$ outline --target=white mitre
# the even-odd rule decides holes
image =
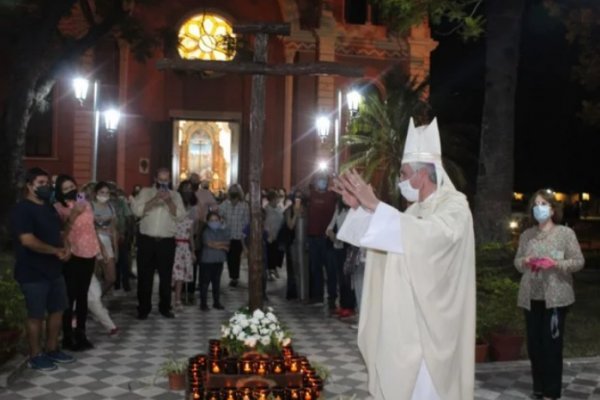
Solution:
[[[404,153],[402,159],[402,164],[416,162],[431,163],[435,165],[437,178],[437,184],[438,188],[442,186],[453,189],[454,187],[443,166],[442,161],[442,157],[441,144],[438,126],[436,117],[429,125],[415,127],[413,118],[410,118],[408,130],[404,148]]]

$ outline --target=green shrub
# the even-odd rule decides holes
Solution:
[[[12,270],[8,268],[2,268],[0,271],[0,330],[23,329],[26,318],[25,302],[19,286],[12,276]]]

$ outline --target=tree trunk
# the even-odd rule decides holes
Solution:
[[[474,218],[477,242],[480,244],[495,241],[506,242],[510,236],[508,226],[511,209],[514,175],[514,143],[515,97],[522,16],[525,2],[521,0],[486,0],[487,18],[486,43],[486,87],[483,110],[476,195],[475,200]]]
[[[30,79],[23,77],[12,81],[12,85],[2,117],[0,129],[0,187],[2,191],[0,198],[0,246],[5,249],[10,239],[9,228],[9,219],[10,211],[18,198],[19,193],[22,189],[23,161],[25,153],[25,140],[27,127],[32,115],[35,105],[36,94]]]

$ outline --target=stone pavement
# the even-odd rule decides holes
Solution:
[[[111,338],[94,322],[89,323],[89,336],[97,348],[76,355],[78,361],[51,372],[40,372],[27,369],[7,390],[0,389],[0,400],[38,399],[51,400],[79,399],[84,400],[107,399],[183,399],[183,392],[169,392],[165,378],[155,376],[159,365],[169,357],[188,357],[206,350],[208,339],[218,337],[220,325],[232,312],[245,304],[247,296],[247,286],[244,282],[236,289],[227,287],[227,272],[223,277],[223,290],[222,301],[226,307],[226,311],[201,312],[197,306],[189,306],[173,320],[163,318],[155,310],[146,321],[135,320],[135,295],[113,296],[108,302],[115,321],[122,331],[119,337]],[[356,332],[350,324],[329,316],[325,309],[284,300],[285,276],[274,282],[269,282],[269,303],[294,335],[294,348],[310,359],[329,368],[332,375],[326,384],[323,399],[367,399],[366,384],[366,372],[356,345]],[[530,392],[530,378],[526,362],[478,365],[476,377],[476,400],[494,400],[525,399]],[[600,399],[600,358],[565,364],[564,384],[564,399]]]

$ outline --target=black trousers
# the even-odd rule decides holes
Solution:
[[[240,270],[241,255],[243,248],[241,240],[231,239],[230,243],[230,247],[227,256],[227,264],[228,268],[229,276],[231,280],[239,280]]]
[[[129,291],[131,289],[130,284],[130,276],[131,270],[130,261],[130,257],[131,241],[125,240],[121,243],[119,243],[119,255],[118,260],[116,264],[116,276],[115,289],[119,290],[122,286],[125,291]]]
[[[346,248],[338,249],[332,248],[328,254],[330,258],[329,262],[333,263],[333,268],[336,274],[340,298],[340,308],[355,310],[356,302],[355,296],[351,286],[350,277],[344,273],[344,266],[347,254]]]
[[[531,365],[534,393],[553,398],[561,398],[563,360],[563,344],[565,321],[568,307],[562,307],[547,309],[545,301],[539,301],[531,300],[531,311],[525,310],[525,316],[527,332],[527,347]],[[552,324],[553,315],[556,315],[556,324]]]
[[[77,324],[76,332],[83,334],[85,333],[88,310],[88,305],[87,296],[95,264],[95,257],[89,258],[83,258],[72,255],[68,262],[63,265],[63,273],[67,291],[68,307],[63,314],[63,333],[65,337],[73,338],[72,326],[73,308],[75,303],[75,312]]]
[[[290,300],[291,299],[298,299],[298,294],[296,278],[294,271],[292,255],[291,245],[287,245],[285,251],[286,270],[287,276],[287,282],[286,299]]]
[[[269,271],[274,271],[277,267],[281,267],[283,259],[281,250],[280,250],[278,242],[276,241],[267,244],[267,253],[268,267]]]
[[[171,311],[171,293],[172,271],[174,261],[175,249],[175,243],[174,238],[154,238],[146,235],[140,234],[138,240],[138,252],[137,256],[138,264],[138,314],[142,316],[149,314],[152,308],[152,303],[151,301],[155,269],[158,271],[159,279],[159,312],[164,313]]]
[[[213,305],[220,304],[220,283],[223,270],[223,263],[201,263],[199,268],[200,276],[200,295],[201,305],[207,305],[208,286],[212,284]]]

